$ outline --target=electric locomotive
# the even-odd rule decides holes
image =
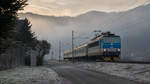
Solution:
[[[72,58],[80,60],[87,60],[85,59],[92,60],[97,60],[112,61],[118,61],[120,60],[120,56],[119,58],[121,51],[121,41],[120,36],[113,34],[109,32],[105,32],[105,33],[100,34],[102,35],[97,36],[88,42],[77,47],[72,50],[70,50],[64,53],[64,59],[72,59]]]

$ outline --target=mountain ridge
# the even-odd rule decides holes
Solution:
[[[144,8],[149,6],[150,8],[150,3],[148,4],[144,4],[135,8],[125,11],[115,12],[107,12],[95,10],[91,10],[80,14],[75,16],[61,16],[47,15],[42,15],[30,12],[23,13],[19,13],[19,15],[21,14],[25,14],[36,15],[41,16],[52,17],[50,16],[55,17],[59,17],[57,18],[64,17],[71,17],[71,18],[80,16],[85,14],[94,13],[102,13],[107,14],[112,13],[116,14],[114,13],[123,13],[129,11],[131,11]]]

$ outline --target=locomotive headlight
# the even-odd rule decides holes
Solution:
[[[117,50],[120,51],[120,49]]]
[[[106,49],[103,50],[106,51]]]

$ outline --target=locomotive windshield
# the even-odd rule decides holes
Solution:
[[[104,42],[107,43],[120,43],[120,37],[104,37]]]

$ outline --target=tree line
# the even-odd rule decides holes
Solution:
[[[27,18],[21,20],[18,16],[17,12],[20,10],[23,10],[24,7],[28,5],[27,2],[29,0],[0,0],[0,69],[10,68],[14,66],[17,66],[21,64],[30,65],[30,56],[32,55],[36,55],[37,61],[36,59],[37,65],[42,65],[42,63],[44,55],[48,54],[51,46],[46,40],[38,40],[35,35],[35,33],[31,31],[32,24],[30,22]]]

